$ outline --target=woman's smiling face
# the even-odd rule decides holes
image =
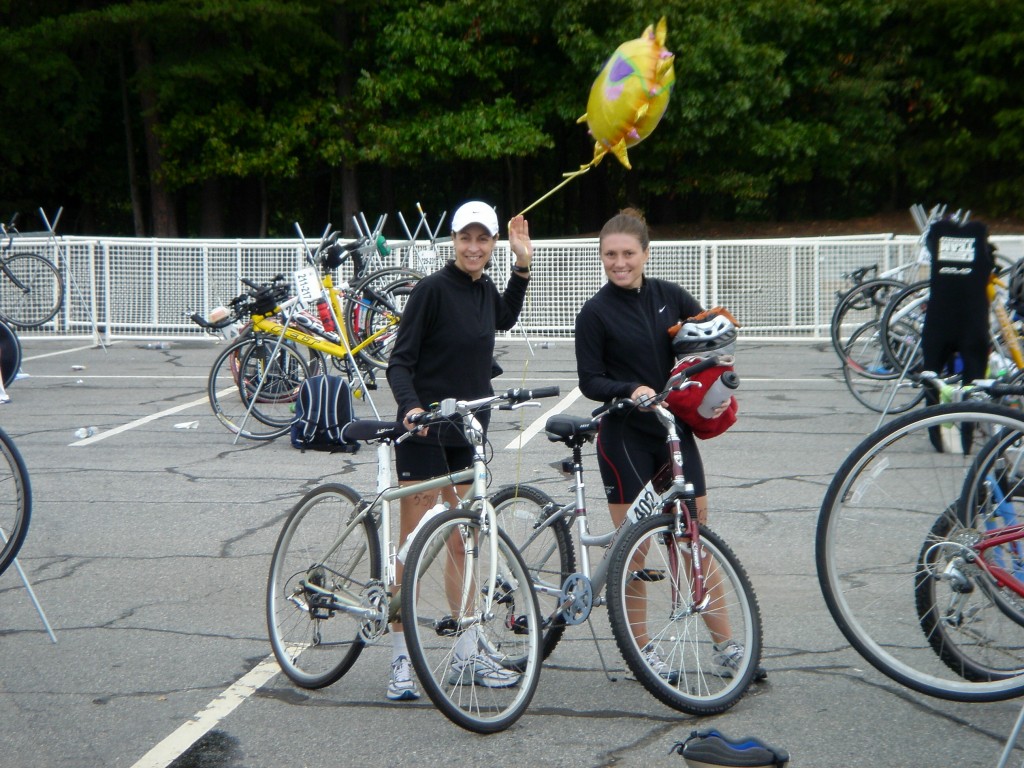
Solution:
[[[496,243],[496,237],[491,235],[483,225],[473,223],[454,235],[455,266],[469,275],[475,280],[482,276],[484,269],[489,262]]]
[[[600,250],[602,265],[610,282],[622,288],[631,289],[639,288],[642,284],[644,267],[649,257],[649,251],[643,248],[639,239],[633,235],[621,233],[607,234],[601,241]]]

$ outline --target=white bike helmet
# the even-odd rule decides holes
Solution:
[[[737,333],[735,324],[727,316],[711,313],[707,317],[699,321],[691,319],[684,322],[673,338],[673,349],[677,357],[714,354],[719,355],[733,355]]]

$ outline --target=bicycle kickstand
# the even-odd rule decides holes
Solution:
[[[598,639],[591,620],[588,616],[586,621],[587,625],[591,632],[602,668],[603,671],[610,682],[617,682],[618,678],[611,675],[604,659]]]

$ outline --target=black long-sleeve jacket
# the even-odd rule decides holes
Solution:
[[[584,304],[576,318],[575,343],[578,378],[582,393],[589,399],[606,402],[618,397],[628,397],[642,384],[660,392],[676,362],[668,329],[680,320],[691,317],[702,311],[700,303],[686,290],[671,282],[645,277],[639,289],[624,289],[609,282]],[[635,413],[631,418],[631,424],[655,435],[664,434],[653,413]]]
[[[444,398],[473,399],[493,394],[491,375],[496,331],[512,329],[522,309],[529,280],[515,274],[511,276],[504,292],[500,293],[487,273],[475,280],[450,262],[443,268],[419,281],[411,293],[403,313],[395,345],[389,359],[387,377],[398,406],[397,418],[402,419],[408,410],[417,407],[425,407]]]

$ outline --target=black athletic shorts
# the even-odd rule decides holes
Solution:
[[[399,481],[415,481],[428,479],[471,467],[473,459],[473,448],[467,444],[455,446],[441,445],[435,442],[409,439],[395,445],[396,468]]]
[[[669,460],[668,447],[664,436],[659,437],[625,426],[621,420],[605,418],[601,423],[596,445],[599,466],[607,500],[612,504],[631,503],[639,494],[642,489]],[[703,465],[693,434],[688,428],[680,426],[679,430],[685,475],[688,481],[693,484],[696,497],[706,495],[706,484]]]

